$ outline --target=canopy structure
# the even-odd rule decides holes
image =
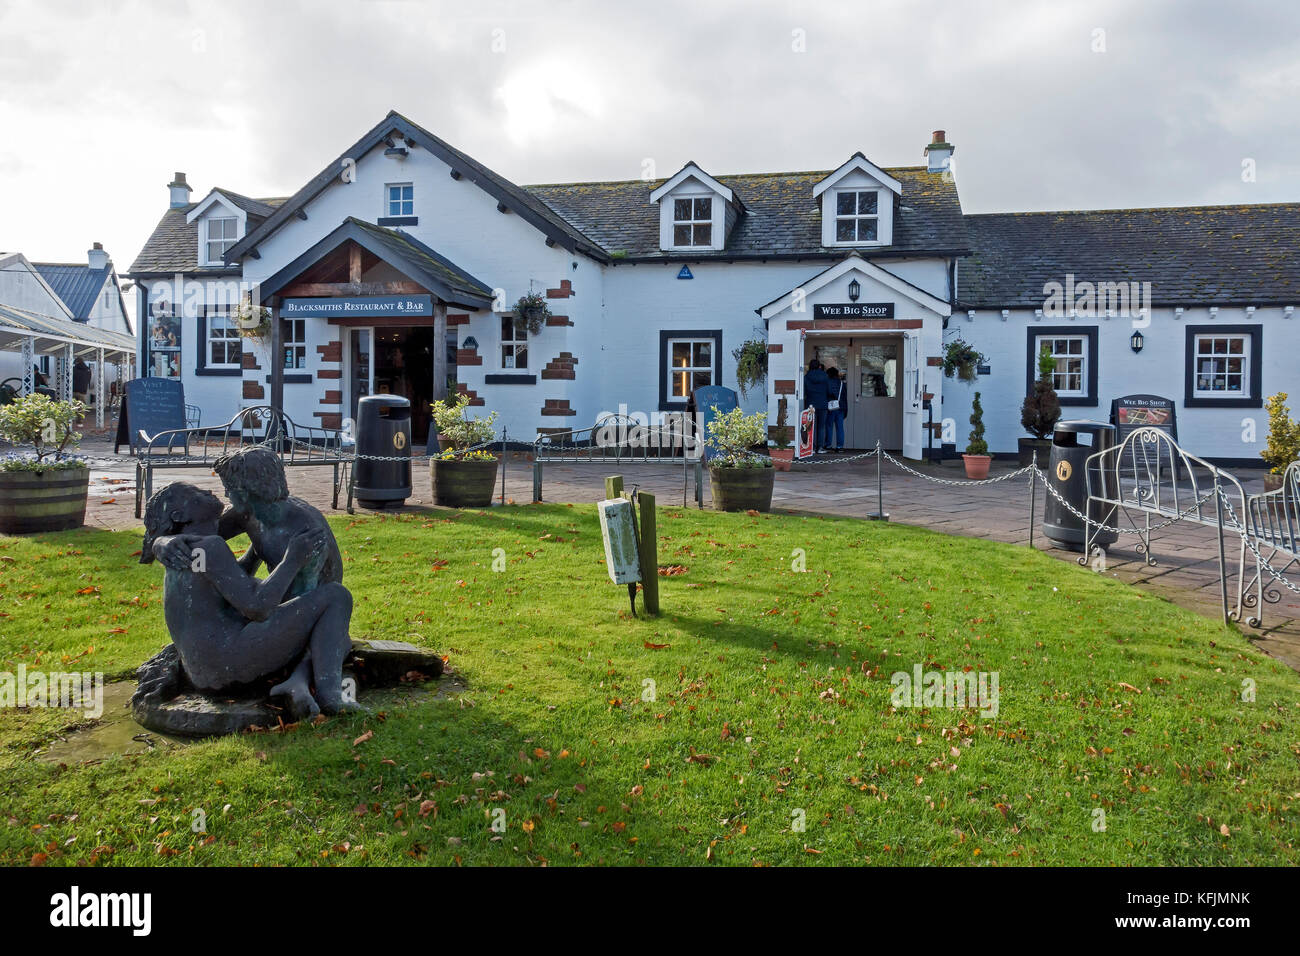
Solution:
[[[105,361],[124,362],[129,366],[134,359],[136,344],[133,336],[99,328],[75,321],[49,316],[0,303],[0,350],[22,352],[21,394],[28,394],[35,390],[34,360],[37,355],[54,355],[60,358],[57,391],[62,399],[72,398],[72,372],[75,359],[90,357],[95,361],[94,389],[97,427],[103,428],[105,402],[104,371]],[[120,376],[123,382],[129,375]]]

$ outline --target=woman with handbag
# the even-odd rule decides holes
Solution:
[[[847,407],[847,380],[841,377],[835,366],[826,370],[829,381],[829,399],[827,405],[827,424],[825,438],[827,452],[842,453],[844,449],[844,426]]]

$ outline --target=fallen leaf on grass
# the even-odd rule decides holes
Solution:
[[[646,641],[643,645],[645,649],[654,649],[652,650],[665,649],[671,647],[671,645],[666,643],[662,644],[659,644]]]
[[[367,730],[367,731],[355,739],[354,740],[352,745],[357,746],[372,739],[374,735],[373,730]]]

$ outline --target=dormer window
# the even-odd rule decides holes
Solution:
[[[744,210],[743,204],[730,188],[710,176],[693,163],[688,163],[681,170],[650,193],[650,201],[659,205],[660,219],[660,249],[664,251],[684,250],[717,252],[725,249],[727,237]]]
[[[822,216],[822,243],[825,247],[871,245],[887,246],[893,243],[894,216],[896,201],[902,194],[899,181],[869,161],[860,153],[855,153],[849,160],[816,184],[812,195],[820,201]]]
[[[877,190],[847,191],[836,192],[836,241],[846,243],[878,242],[879,230],[879,194]]]
[[[673,246],[678,247],[711,247],[713,240],[712,226],[713,220],[712,197],[674,199],[673,204],[674,213],[673,224]]]
[[[223,217],[206,219],[207,234],[205,246],[206,260],[207,264],[223,264],[225,252],[237,241],[238,221],[235,217]]]

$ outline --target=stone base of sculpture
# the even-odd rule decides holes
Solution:
[[[266,676],[251,684],[228,687],[218,694],[196,690],[184,673],[177,647],[172,643],[142,665],[137,672],[138,686],[131,702],[133,719],[148,730],[172,736],[207,737],[239,733],[255,728],[273,727],[295,720],[282,698],[270,696],[270,690],[288,676],[288,672]],[[392,641],[354,641],[343,668],[345,686],[355,687],[359,694],[366,690],[436,679],[444,673],[443,661],[436,653],[407,643]]]

